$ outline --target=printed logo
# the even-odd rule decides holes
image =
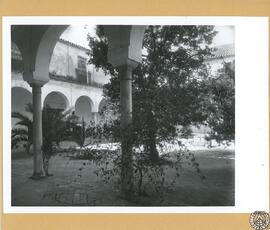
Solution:
[[[256,212],[251,213],[250,218],[250,225],[255,229],[266,229],[269,225],[269,214],[263,211],[254,211]]]

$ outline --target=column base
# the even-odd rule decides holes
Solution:
[[[38,180],[46,178],[46,177],[42,172],[40,173],[32,173],[34,174],[30,177],[29,178],[33,180]]]

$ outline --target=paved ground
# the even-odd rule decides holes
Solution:
[[[134,206],[134,203],[128,203],[120,197],[118,187],[112,183],[105,184],[93,173],[95,166],[88,164],[88,161],[80,160],[71,160],[63,153],[56,156],[51,159],[51,172],[54,176],[45,178],[41,180],[33,180],[29,179],[32,173],[32,161],[31,157],[12,159],[12,205],[15,206]],[[207,180],[201,180],[191,167],[185,166],[176,184],[175,190],[166,195],[163,205],[172,206],[230,206],[234,205],[234,152],[230,151],[196,151],[196,157],[202,171]],[[139,205],[151,206],[149,199]]]
[[[53,176],[38,180],[29,179],[32,173],[32,158],[13,159],[12,164],[12,205],[19,206],[87,206],[106,205],[112,205],[115,201],[118,191],[114,191],[114,188],[109,188],[92,172],[96,169],[91,165],[89,168],[87,161],[79,160],[71,160],[63,154],[56,156],[51,159],[51,168],[50,172]],[[107,192],[110,189],[111,196],[108,197]],[[122,201],[118,199],[119,204],[120,206]]]

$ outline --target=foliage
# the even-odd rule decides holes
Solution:
[[[43,144],[42,149],[44,154],[49,157],[54,153],[54,146],[57,146],[62,141],[70,138],[69,125],[71,119],[70,110],[64,111],[59,109],[55,109],[51,108],[48,105],[43,108],[42,113],[42,124]],[[17,112],[13,112],[12,117],[20,120],[16,124],[15,128],[12,131],[12,147],[18,146],[19,142],[25,142],[30,146],[33,142],[33,120],[26,115]],[[27,104],[25,110],[33,116],[33,109],[32,104]]]
[[[71,120],[73,118],[70,114],[70,110],[63,111],[62,109],[56,109],[52,108],[48,105],[47,105],[43,108],[42,113],[42,125],[43,143],[42,147],[43,153],[44,154],[49,157],[54,154],[54,146],[59,146],[60,142],[66,140],[70,139],[70,135],[69,124]]]
[[[120,140],[120,130],[119,128],[120,124],[119,117],[120,117],[118,104],[113,102],[107,97],[104,98],[106,102],[103,107],[99,113],[99,119],[98,123],[95,128],[96,130],[96,137],[100,137],[97,139],[102,141],[100,142],[109,142],[107,141],[114,142],[119,142]]]
[[[137,204],[142,205],[161,205],[167,193],[175,189],[175,185],[181,174],[181,170],[184,165],[187,164],[195,170],[202,179],[206,179],[199,169],[199,165],[196,161],[194,154],[189,151],[184,145],[177,141],[173,141],[169,144],[160,146],[160,151],[162,154],[160,158],[159,164],[153,164],[146,156],[143,147],[133,149],[134,187],[132,201]],[[84,151],[83,158],[77,158],[80,159],[88,160],[97,166],[97,168],[94,172],[97,176],[101,177],[104,183],[112,185],[113,183],[117,188],[120,184],[121,166],[121,157],[119,147],[114,144],[103,145],[97,143],[89,146]],[[174,151],[172,152],[169,148],[174,145]],[[84,164],[84,166],[89,164]]]
[[[144,205],[148,203],[152,205],[158,205],[163,202],[166,194],[175,189],[175,185],[181,173],[182,166],[186,164],[190,165],[201,179],[206,179],[199,169],[199,165],[196,161],[194,154],[187,149],[181,142],[175,139],[169,142],[163,142],[158,145],[159,151],[161,154],[158,164],[152,162],[148,157],[143,146],[133,148],[132,156],[133,160],[132,163],[134,171],[133,172],[133,192],[132,201],[137,204]],[[69,155],[71,159],[89,160],[89,164],[84,162],[82,168],[78,169],[80,170],[90,164],[94,164],[96,168],[94,172],[97,176],[101,178],[105,184],[115,185],[117,189],[120,186],[121,178],[122,159],[118,142],[104,142],[104,140],[109,139],[110,132],[107,128],[112,126],[102,124],[94,126],[89,125],[87,129],[87,135],[91,141],[83,150],[81,154],[78,155],[78,149],[72,149]]]
[[[169,141],[176,137],[177,133],[176,127],[180,125],[185,127],[190,125],[194,125],[206,121],[206,114],[203,108],[203,103],[206,91],[202,79],[208,77],[207,67],[204,63],[204,59],[212,53],[210,47],[213,38],[216,33],[213,26],[149,26],[145,32],[143,44],[143,58],[142,62],[133,72],[132,90],[133,96],[133,136],[132,141],[135,146],[144,145],[145,151],[153,161],[158,161],[159,155],[156,147],[158,143],[165,140]],[[89,45],[91,49],[89,62],[107,73],[111,75],[111,81],[106,86],[104,93],[119,107],[120,83],[117,69],[115,69],[108,63],[107,58],[108,47],[106,38],[104,35],[103,26],[97,27],[97,37],[89,37]]]
[[[235,62],[224,62],[222,67],[218,70],[216,75],[208,81],[209,92],[209,96],[207,100],[207,108],[209,112],[209,116],[207,118],[207,125],[212,129],[207,137],[208,140],[214,139],[218,142],[227,141],[227,142],[234,141],[235,137],[235,75]]]
[[[193,134],[190,126],[186,126],[182,127],[178,127],[181,129],[177,131],[181,134],[179,136],[182,138],[189,139],[187,138],[192,138],[194,135]]]
[[[18,112],[12,112],[12,118],[14,118],[18,120],[15,125],[16,127],[12,129],[11,140],[11,145],[12,148],[16,148],[18,147],[20,143],[24,143],[24,147],[25,147],[28,154],[29,154],[30,146],[32,145],[33,141],[32,124],[32,120],[30,117],[32,116],[33,110],[32,106],[31,104],[27,104],[25,108],[25,111],[31,115],[29,116],[25,114],[22,114]]]
[[[214,131],[215,136],[210,137],[224,139],[235,130],[225,130],[225,122],[222,128],[213,122],[221,121],[216,119],[212,114],[219,110],[216,116],[226,113],[228,107],[232,108],[233,99],[228,97],[228,103],[223,105],[218,95],[224,89],[212,79],[205,59],[212,55],[211,43],[216,33],[213,26],[148,26],[145,32],[142,50],[143,56],[142,63],[133,71],[132,84],[132,111],[133,118],[132,127],[128,127],[132,130],[133,160],[134,193],[140,196],[144,194],[152,195],[154,194],[162,196],[166,190],[172,188],[179,173],[183,159],[189,159],[192,167],[200,174],[199,164],[195,161],[194,155],[179,142],[175,141],[178,137],[187,138],[192,136],[191,126],[209,125]],[[89,37],[89,45],[91,49],[89,63],[95,65],[97,69],[101,69],[111,76],[110,83],[105,86],[104,93],[108,100],[115,105],[114,110],[119,112],[120,90],[119,70],[110,64],[107,59],[108,49],[108,42],[104,34],[103,26],[97,26],[97,37]],[[108,181],[116,174],[120,178],[122,164],[119,152],[94,156],[98,152],[89,150],[94,162],[101,167],[98,173]],[[119,123],[119,117],[109,124],[109,129],[116,140],[120,142]],[[167,149],[162,149],[166,144],[173,143],[180,148],[176,152],[176,160],[171,162],[170,158],[174,151]],[[169,170],[174,170],[176,177],[171,177],[170,183],[165,175]],[[230,88],[230,92],[234,92],[234,88],[224,80],[225,87]],[[221,120],[226,120],[221,115]]]

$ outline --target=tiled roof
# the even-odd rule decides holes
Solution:
[[[88,49],[82,46],[69,41],[61,38],[59,38],[59,42],[61,42],[68,45],[81,49],[86,51],[90,51],[90,49]]]
[[[223,45],[214,47],[214,51],[212,53],[213,55],[208,58],[208,60],[219,59],[229,57],[235,56],[235,48],[234,44],[227,44]]]

